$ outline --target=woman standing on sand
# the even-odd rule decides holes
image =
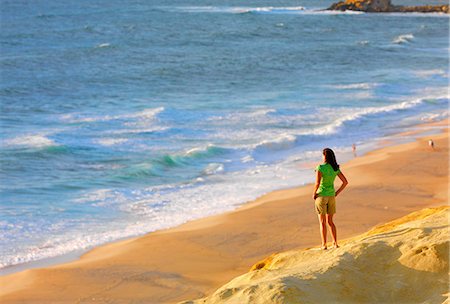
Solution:
[[[313,194],[313,198],[315,201],[315,207],[318,214],[322,243],[322,249],[327,250],[327,240],[326,242],[327,235],[326,222],[329,225],[333,240],[333,247],[338,248],[336,227],[333,221],[333,216],[336,212],[336,205],[335,198],[348,184],[347,180],[343,173],[339,169],[334,152],[328,148],[323,149],[323,164],[316,166],[316,181]],[[335,193],[334,186],[334,181],[337,175],[343,183]]]

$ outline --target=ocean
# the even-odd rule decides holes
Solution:
[[[340,162],[351,159],[351,145],[356,143],[358,154],[378,147],[383,140],[420,123],[448,118],[449,16],[437,14],[373,14],[319,11],[331,5],[331,1],[281,1],[153,0],[33,1],[1,0],[1,51],[0,242],[0,267],[6,267],[85,250],[101,244],[175,226],[191,220],[231,210],[270,191],[302,185],[314,181],[313,166],[321,161],[321,149],[333,147]]]

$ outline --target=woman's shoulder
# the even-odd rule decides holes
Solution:
[[[316,166],[316,170],[318,171],[322,171],[320,170],[322,169],[328,164],[325,163],[321,163],[323,164],[319,164]]]
[[[337,172],[338,175],[340,172],[340,170],[335,171],[331,165],[327,163],[323,163],[318,165],[317,164],[316,170],[319,171],[323,173],[328,173]]]

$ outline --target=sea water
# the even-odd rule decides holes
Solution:
[[[212,0],[56,1],[52,0],[22,1],[1,0],[1,139],[0,266],[4,267],[57,256],[112,241],[174,226],[190,220],[230,210],[271,190],[301,185],[313,181],[313,165],[321,161],[321,148],[332,147],[342,162],[349,155],[353,142],[359,147],[368,147],[379,140],[422,122],[448,118],[449,17],[441,14],[373,14],[319,11],[331,5],[331,1],[224,1]]]

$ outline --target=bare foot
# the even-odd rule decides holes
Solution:
[[[339,245],[336,243],[334,243],[333,246],[333,248],[339,248]]]
[[[326,245],[322,245],[321,248],[323,250],[327,250],[327,246]]]

